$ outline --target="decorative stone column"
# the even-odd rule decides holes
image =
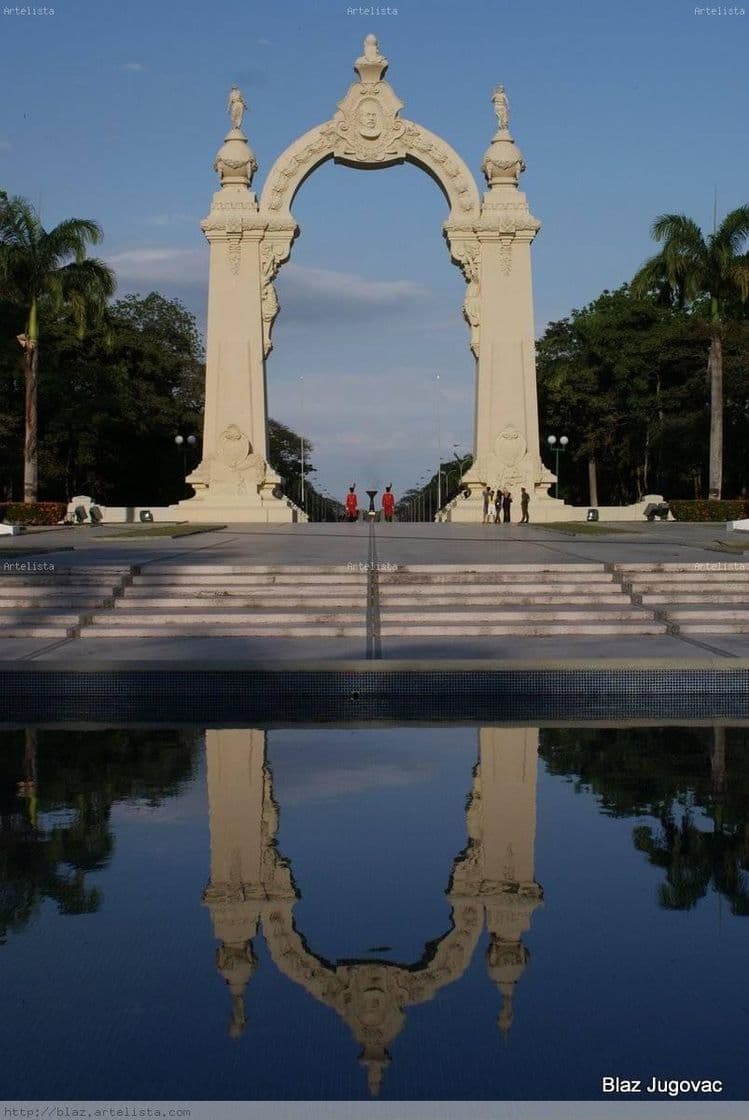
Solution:
[[[239,1038],[246,1025],[244,998],[246,987],[258,966],[252,943],[260,921],[270,905],[292,906],[296,896],[288,866],[278,855],[274,843],[277,826],[277,811],[273,801],[265,758],[265,731],[249,730],[206,730],[206,745],[211,864],[210,881],[203,895],[203,901],[210,911],[218,946],[215,962],[230,991],[232,1005],[229,1034]]]
[[[451,902],[472,897],[482,907],[489,938],[486,960],[488,973],[502,995],[502,1008],[497,1021],[501,1031],[506,1034],[512,1024],[514,991],[530,956],[521,936],[530,928],[532,913],[542,903],[543,891],[534,878],[534,853],[536,822],[536,791],[538,740],[538,728],[506,728],[486,727],[479,730],[479,755],[467,815],[469,843],[463,858],[456,862],[450,893]]]
[[[524,159],[509,130],[509,105],[502,85],[492,95],[499,126],[481,164],[488,186],[482,201],[480,218],[475,228],[475,243],[461,263],[469,286],[463,311],[471,329],[471,345],[477,361],[474,462],[462,480],[470,490],[469,500],[458,500],[449,514],[452,521],[481,521],[482,488],[510,490],[519,509],[521,487],[525,487],[531,497],[532,520],[547,520],[562,515],[564,504],[548,497],[548,486],[556,480],[542,463],[540,452],[530,246],[542,223],[531,214],[525,193],[519,189],[519,179],[525,168]]]
[[[240,125],[246,105],[236,87],[230,94],[229,104],[232,126],[216,156],[214,167],[222,184],[213,197],[210,213],[200,225],[210,245],[204,431],[202,461],[186,480],[195,489],[195,496],[170,507],[177,517],[190,521],[283,522],[299,519],[293,505],[280,495],[281,478],[268,464],[266,395],[264,359],[270,335],[270,324],[278,308],[269,306],[275,294],[267,279],[270,264],[260,248],[268,224],[260,218],[256,197],[250,188],[258,165]]]

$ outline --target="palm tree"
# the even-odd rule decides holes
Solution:
[[[705,237],[697,224],[685,215],[667,214],[659,216],[652,225],[652,238],[663,245],[661,252],[647,261],[633,279],[632,288],[636,295],[654,291],[682,306],[706,300],[710,325],[710,341],[708,368],[711,391],[710,408],[709,499],[720,499],[722,487],[723,445],[723,379],[722,326],[727,305],[733,301],[746,302],[749,297],[749,255],[744,248],[749,232],[749,203],[730,212],[714,232]]]
[[[116,286],[114,274],[102,261],[86,257],[86,246],[101,242],[102,232],[96,221],[69,218],[47,232],[34,208],[23,198],[0,195],[0,297],[23,308],[26,316],[25,332],[17,337],[24,354],[25,398],[24,502],[37,501],[38,471],[37,427],[37,399],[40,313],[47,307],[66,307],[72,314],[80,335],[84,333],[86,321],[100,317]]]

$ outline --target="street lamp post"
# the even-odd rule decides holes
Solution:
[[[182,449],[183,465],[183,473],[186,479],[187,473],[187,447],[194,448],[198,440],[195,435],[190,435],[185,437],[178,433],[174,438],[175,446]]]
[[[441,509],[442,503],[441,480],[441,464],[442,460],[441,451],[441,421],[440,398],[440,376],[438,372],[436,375],[436,407],[437,429],[438,470],[437,473],[437,504],[438,510]]]
[[[568,437],[562,435],[558,441],[555,435],[549,435],[547,441],[549,448],[555,453],[555,472],[556,476],[555,489],[555,497],[559,499],[559,455],[565,451],[569,442]]]

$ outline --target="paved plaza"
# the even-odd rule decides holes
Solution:
[[[614,532],[601,525],[588,535],[531,525],[440,525],[424,523],[377,524],[374,529],[375,563],[383,573],[395,565],[500,565],[678,563],[697,565],[707,581],[713,572],[729,571],[743,562],[746,537],[719,524],[655,523],[620,524]],[[38,530],[1,542],[0,567],[4,575],[24,569],[41,577],[52,568],[150,567],[240,565],[333,568],[367,572],[373,553],[368,523],[351,525],[319,524],[293,526],[240,525],[178,538],[138,535],[144,530],[82,527]],[[641,665],[646,663],[732,665],[749,656],[749,635],[717,632],[705,636],[664,633],[647,635],[518,637],[510,636],[383,638],[378,654],[386,662],[460,664],[470,661],[538,665],[612,662]],[[368,655],[362,638],[193,637],[101,638],[94,640],[27,638],[0,638],[0,658],[6,663],[13,661],[99,665],[121,662],[257,664],[361,661]],[[543,572],[534,575],[543,589]],[[193,610],[201,607],[197,594]]]

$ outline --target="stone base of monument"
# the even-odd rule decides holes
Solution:
[[[531,498],[529,508],[529,521],[534,524],[543,524],[586,521],[590,506],[570,506],[560,499],[552,498],[544,490],[538,491]],[[438,517],[442,522],[482,524],[483,519],[483,490],[472,486],[468,499],[458,496],[443,509]],[[646,495],[640,502],[624,506],[598,506],[598,522],[644,522],[646,507],[652,503],[662,503],[665,499],[659,495]],[[519,495],[513,495],[512,522],[517,524],[521,518]]]
[[[285,524],[308,522],[308,515],[287,496],[278,497],[271,492],[245,497],[221,494],[212,495],[206,491],[167,507],[168,519],[193,524],[220,523]]]

